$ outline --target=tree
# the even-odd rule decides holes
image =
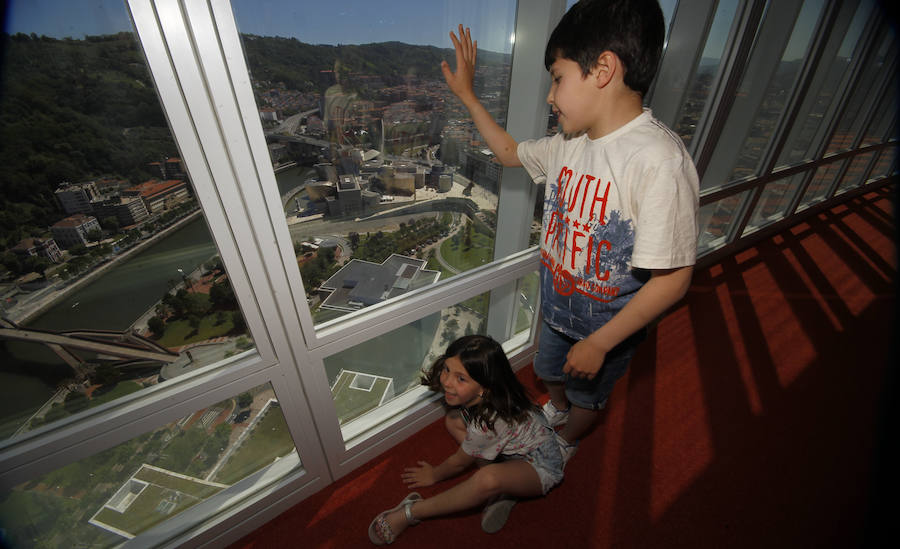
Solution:
[[[253,399],[252,395],[248,392],[244,392],[238,396],[238,408],[245,408],[249,407],[252,403]]]
[[[108,231],[112,233],[118,232],[120,228],[120,224],[118,220],[115,216],[105,217],[101,222],[101,226]]]
[[[161,337],[165,331],[166,322],[158,316],[154,316],[149,318],[147,322],[148,327],[155,336]]]
[[[102,239],[102,232],[97,229],[86,232],[86,236],[90,241],[97,242]]]
[[[238,333],[246,333],[246,324],[244,319],[240,311],[234,311],[232,314],[233,332]]]

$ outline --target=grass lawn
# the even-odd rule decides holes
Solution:
[[[255,427],[253,431],[212,480],[229,485],[273,462],[275,458],[283,456],[294,450],[294,444],[286,425],[283,414],[279,406],[272,406],[266,415]]]
[[[161,338],[157,341],[160,345],[171,348],[226,335],[233,330],[233,323],[229,318],[216,326],[216,315],[209,315],[202,319],[196,333],[187,320],[179,320],[167,322],[165,332]]]
[[[472,239],[472,245],[470,249],[464,250],[464,244],[455,244],[453,238],[448,239],[443,242],[441,246],[441,255],[445,261],[460,271],[466,271],[485,264],[492,260],[493,248],[494,240],[473,230]]]

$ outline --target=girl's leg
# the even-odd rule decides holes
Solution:
[[[511,460],[500,463],[493,463],[479,469],[467,479],[453,487],[430,498],[418,501],[411,506],[411,513],[414,518],[419,520],[447,514],[475,507],[500,494],[504,494],[515,497],[533,497],[543,494],[540,478],[532,465],[523,460]],[[395,535],[399,535],[408,526],[404,510],[400,510],[387,515],[386,519]]]

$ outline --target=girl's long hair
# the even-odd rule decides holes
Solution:
[[[440,376],[447,358],[456,357],[460,360],[470,377],[485,389],[480,402],[468,410],[474,423],[493,429],[496,418],[500,418],[509,423],[519,423],[526,419],[529,411],[537,409],[525,388],[516,377],[500,344],[488,336],[478,335],[468,335],[460,338],[449,345],[446,351],[423,375],[422,384],[437,392],[443,392],[440,380]]]

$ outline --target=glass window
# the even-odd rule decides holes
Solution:
[[[826,155],[850,149],[855,141],[866,113],[864,109],[870,98],[872,88],[878,81],[884,67],[889,66],[896,57],[896,36],[891,32],[884,31],[874,54],[867,58],[860,76],[827,148]]]
[[[836,192],[838,194],[859,186],[863,183],[868,167],[876,152],[872,151],[867,153],[859,154],[853,157],[847,170],[844,175],[840,184]]]
[[[884,148],[879,154],[879,157],[869,177],[869,182],[879,180],[892,174],[896,168],[896,157],[897,147],[895,146]]]
[[[350,443],[351,434],[363,430],[359,425],[374,425],[383,418],[376,410],[390,403],[392,399],[420,386],[422,370],[432,364],[453,340],[464,335],[487,333],[487,323],[490,304],[490,293],[484,293],[410,323],[397,329],[339,352],[323,359],[339,420],[343,425],[357,419],[357,424],[345,433]],[[516,332],[530,331],[538,297],[538,278],[536,272],[518,280]]]
[[[786,216],[796,193],[808,173],[801,173],[793,176],[768,183],[764,188],[750,220],[745,227],[744,236],[780,220]]]
[[[815,153],[816,145],[822,141],[817,137],[823,130],[823,120],[827,124],[826,115],[840,97],[840,86],[852,65],[853,55],[859,48],[860,38],[874,6],[874,2],[864,0],[857,8],[835,53],[831,59],[823,59],[820,63],[818,73],[796,120],[792,127],[788,138],[778,161],[778,166],[792,165],[798,162],[811,159]]]
[[[0,441],[219,361],[253,346],[224,268],[218,258],[188,174],[169,129],[123,3],[60,4],[49,10],[40,2],[16,1],[9,4],[0,81],[0,240],[3,252],[0,268],[0,419]],[[91,17],[74,17],[70,10],[87,10]]]
[[[738,0],[723,0],[718,3],[713,21],[699,63],[696,70],[687,86],[688,91],[685,102],[681,107],[674,130],[681,136],[686,145],[690,144],[695,134],[697,125],[709,99],[712,91],[712,87],[720,66],[728,38],[738,8]]]
[[[837,176],[846,161],[838,161],[821,165],[817,170],[807,188],[797,210],[800,211],[826,199],[829,197],[829,192]]]
[[[448,34],[460,21],[469,26],[480,48],[474,89],[499,124],[505,125],[516,0],[489,2],[447,0],[439,2],[297,2],[286,12],[276,2],[239,0],[233,2],[265,135],[313,319],[318,324],[493,261],[499,185],[502,171],[464,108],[446,86],[440,68],[441,61],[456,62]]]
[[[891,80],[890,84],[879,105],[871,122],[864,135],[864,138],[861,144],[863,147],[880,143],[892,137],[889,132],[892,132],[896,122],[898,94],[897,79],[895,75]]]
[[[745,104],[746,99],[759,103],[752,124],[741,148],[740,154],[728,180],[735,180],[756,174],[760,168],[760,162],[777,127],[779,121],[802,69],[809,45],[824,5],[824,0],[806,0],[803,5],[795,22],[788,42],[781,55],[781,59],[771,76],[761,100],[755,97],[748,97],[747,87],[753,84],[749,82],[741,82],[732,110],[737,111],[748,108]],[[771,15],[776,17],[780,15],[772,11]],[[752,63],[755,54],[750,57]]]
[[[737,213],[749,191],[745,191],[702,206],[699,212],[699,220],[700,234],[698,242],[698,256],[721,247],[728,243],[729,233],[733,224],[736,220]]]
[[[274,392],[268,383],[219,402],[114,447],[73,463],[0,494],[0,514],[3,518],[4,539],[12,547],[109,547],[116,546],[216,495],[247,476],[291,455],[296,459],[295,447]]]

